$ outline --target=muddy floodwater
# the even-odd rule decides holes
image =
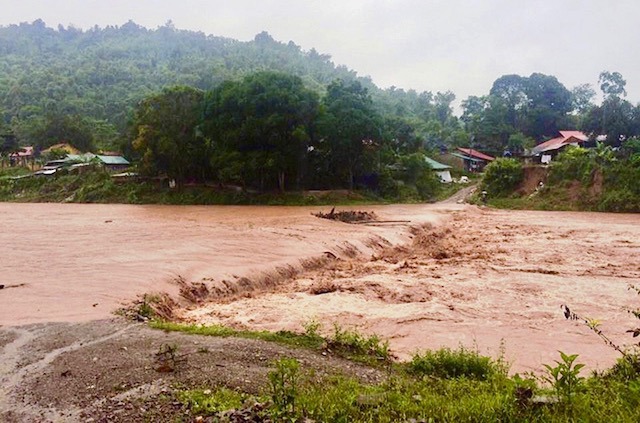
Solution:
[[[375,228],[342,224],[312,217],[311,212],[330,211],[328,207],[301,208],[293,207],[231,207],[98,205],[86,204],[20,204],[0,203],[0,245],[2,249],[0,283],[5,285],[0,297],[0,325],[11,325],[55,321],[80,321],[107,317],[124,302],[144,293],[158,291],[176,292],[174,280],[179,277],[189,280],[233,278],[297,262],[303,258],[316,256],[349,242],[357,246],[376,233],[399,243],[406,237],[403,229],[393,226]],[[389,207],[395,218],[414,222],[435,221],[447,212],[416,206]],[[374,211],[381,207],[367,207]]]
[[[109,317],[118,307],[144,293],[160,291],[177,295],[176,278],[207,285],[213,293],[220,284],[244,280],[240,290],[226,296],[219,292],[202,304],[190,305],[179,313],[186,321],[223,324],[252,329],[301,330],[306,323],[317,320],[330,333],[333,323],[379,335],[390,342],[391,349],[401,359],[426,348],[467,346],[495,356],[502,350],[515,371],[536,370],[557,358],[557,350],[577,354],[592,368],[606,368],[618,356],[581,323],[565,321],[560,305],[567,304],[578,314],[601,321],[603,330],[619,343],[632,342],[626,331],[635,323],[625,308],[637,307],[640,298],[627,289],[630,283],[640,284],[640,215],[487,210],[459,204],[367,206],[358,209],[374,211],[383,224],[357,225],[315,218],[310,213],[330,210],[326,207],[289,208],[283,207],[79,205],[73,204],[0,204],[0,209],[0,285],[0,325],[8,326],[57,321],[85,321]],[[251,282],[285,267],[299,269],[307,259],[331,257],[320,267],[308,267],[270,286],[251,286]]]

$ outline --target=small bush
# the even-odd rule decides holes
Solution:
[[[498,158],[486,167],[484,177],[482,183],[482,189],[487,191],[490,196],[494,197],[498,197],[507,195],[517,188],[524,178],[524,171],[521,163],[514,159],[502,158]]]
[[[280,419],[291,418],[295,421],[296,411],[296,404],[300,381],[300,364],[296,359],[290,358],[283,358],[275,362],[276,369],[268,374],[271,398],[273,403],[273,414],[275,418]]]
[[[605,373],[605,377],[611,378],[622,381],[628,381],[635,380],[640,381],[640,353],[633,353],[635,354],[630,354],[625,357],[618,359],[615,365]]]
[[[613,190],[604,193],[598,204],[597,208],[599,211],[620,212],[636,212],[640,211],[640,197],[631,192],[627,187],[621,187],[621,189]]]
[[[430,376],[447,379],[463,377],[478,380],[486,380],[495,375],[506,375],[506,369],[504,365],[501,361],[495,361],[488,357],[479,355],[476,351],[472,351],[461,347],[455,351],[448,348],[443,348],[436,351],[428,351],[423,354],[416,354],[408,365],[409,373],[419,376]]]
[[[374,359],[387,361],[391,359],[391,355],[388,346],[388,342],[382,340],[376,335],[367,336],[352,330],[346,330],[335,324],[333,337],[328,340],[329,347],[336,350],[340,353],[345,354],[351,358],[358,361],[368,361],[372,358]]]
[[[586,183],[590,181],[592,172],[594,169],[595,163],[587,149],[569,146],[553,161],[550,168],[549,181],[555,183],[564,180],[574,180]]]

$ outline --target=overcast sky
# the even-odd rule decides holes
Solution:
[[[264,30],[281,42],[293,41],[305,50],[313,48],[331,56],[334,63],[346,65],[362,76],[368,75],[381,88],[392,86],[420,91],[454,91],[459,101],[471,95],[487,94],[494,80],[505,74],[529,75],[534,72],[554,75],[569,89],[579,84],[590,83],[599,93],[598,76],[602,70],[619,71],[627,81],[628,101],[640,103],[640,23],[640,1],[634,0],[284,0],[21,0],[0,0],[0,25],[28,22],[41,18],[48,26],[71,25],[85,29],[92,26],[121,25],[130,19],[148,28],[156,28],[171,19],[177,28],[195,30],[245,41]]]

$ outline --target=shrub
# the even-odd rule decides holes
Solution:
[[[247,395],[227,388],[220,388],[215,390],[205,389],[198,389],[183,391],[178,394],[178,399],[190,409],[195,414],[202,414],[209,415],[232,409],[236,409],[241,407]]]
[[[300,364],[296,359],[290,358],[283,358],[275,362],[276,369],[268,374],[271,397],[273,404],[274,417],[281,419],[296,416],[296,401],[298,396],[299,384],[299,376]]]
[[[583,148],[570,146],[564,151],[552,162],[549,177],[549,182],[558,182],[564,180],[576,180],[585,183],[590,182],[592,172],[595,166],[595,162],[590,154],[589,150]]]
[[[640,211],[640,197],[631,192],[628,188],[622,188],[620,189],[612,190],[605,192],[600,200],[597,208],[599,211],[620,212],[636,212]]]
[[[337,353],[342,353],[357,361],[369,361],[369,359],[374,359],[386,361],[390,360],[391,358],[387,341],[383,341],[376,335],[369,336],[361,334],[356,331],[343,329],[339,325],[334,325],[334,334],[332,338],[327,340],[329,347],[338,350]]]
[[[408,365],[409,373],[419,376],[430,376],[447,379],[464,377],[477,380],[486,380],[495,375],[506,375],[506,366],[500,360],[494,361],[490,357],[482,356],[475,351],[461,347],[455,351],[448,348],[443,348],[436,351],[428,351],[423,354],[416,354]]]
[[[504,158],[498,158],[485,168],[485,174],[482,183],[482,189],[487,191],[489,195],[497,197],[504,196],[516,189],[519,184],[524,180],[524,172],[522,164],[518,161],[514,159]]]

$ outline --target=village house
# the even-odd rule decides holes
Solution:
[[[17,151],[9,154],[9,159],[11,166],[27,166],[28,164],[33,162],[34,158],[34,146],[25,146],[27,147],[22,147]]]
[[[453,180],[450,172],[451,166],[444,164],[438,162],[430,158],[425,156],[425,161],[431,168],[439,178],[442,183],[451,183]]]
[[[539,144],[533,148],[531,153],[534,158],[534,161],[543,164],[548,164],[561,151],[569,145],[577,146],[581,146],[588,141],[588,136],[580,131],[566,131],[559,131],[560,136],[551,139]]]
[[[472,172],[481,172],[487,164],[495,159],[495,158],[470,148],[464,148],[458,147],[455,151],[449,154],[453,160],[459,163],[459,167],[462,167],[465,171]]]
[[[97,163],[102,165],[107,170],[111,172],[119,172],[125,170],[130,166],[130,162],[120,155],[98,155],[91,153],[86,153],[84,154],[68,154],[62,159],[51,160],[44,164],[43,168],[38,172],[41,174],[45,174],[47,175],[55,173],[58,169],[65,168],[73,169],[89,165],[92,163]]]

